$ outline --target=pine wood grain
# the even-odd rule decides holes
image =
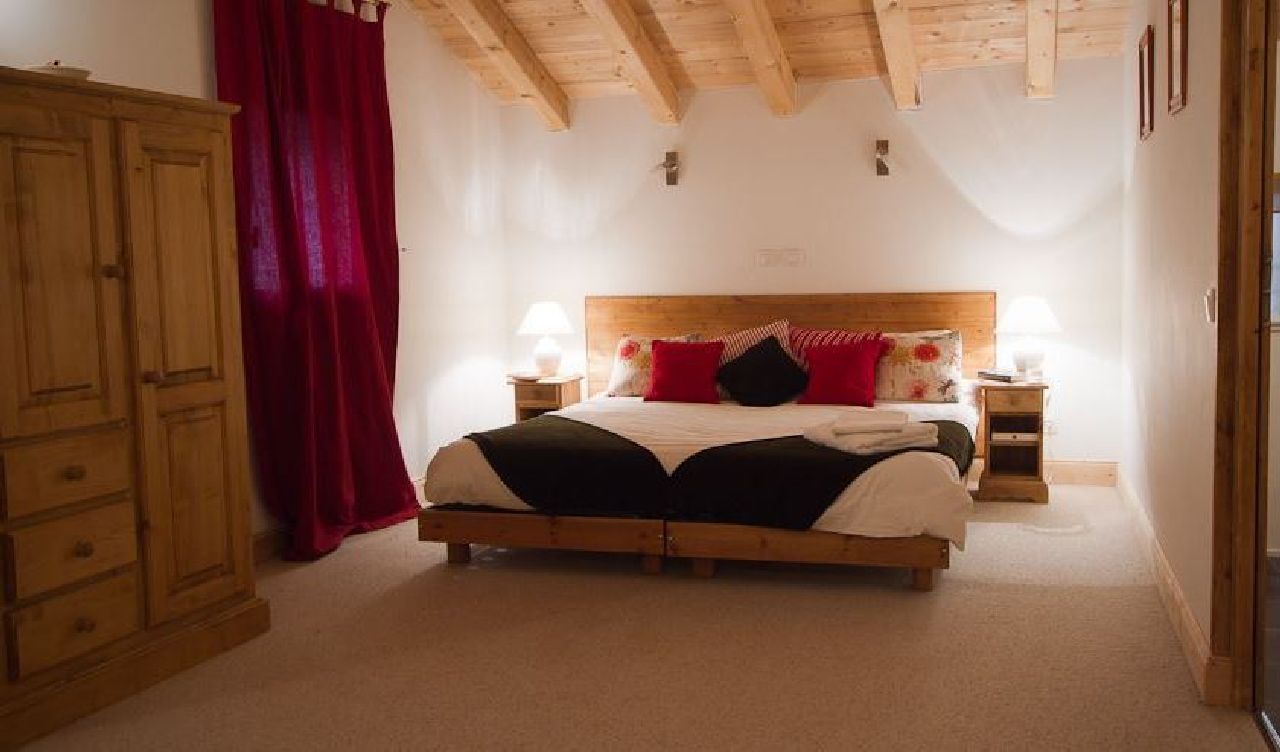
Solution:
[[[678,89],[706,90],[756,84],[760,79],[756,58],[786,61],[795,82],[893,77],[894,59],[882,49],[882,36],[894,35],[892,50],[903,49],[901,25],[882,35],[871,0],[635,0],[629,4]],[[1028,4],[1017,0],[902,0],[900,7],[920,71],[947,70],[1020,63],[1032,70],[1043,70],[1048,60],[1028,60],[1028,50],[1041,45],[1043,24],[1028,26]],[[569,99],[642,93],[618,59],[617,51],[583,5],[567,0],[512,0],[501,4],[514,30],[522,34],[531,51]],[[1130,0],[1058,0],[1055,60],[1113,56],[1124,52]],[[501,102],[517,101],[521,94],[446,5],[446,0],[413,0],[448,47]],[[764,84],[777,87],[774,94],[783,115],[791,111],[786,105],[789,85],[780,67],[765,70]],[[742,37],[734,20],[771,18],[778,45],[751,46],[767,28],[754,23]],[[899,81],[914,80],[899,73]]]
[[[978,369],[994,366],[995,292],[942,292],[938,293],[843,293],[780,295],[702,296],[587,296],[585,316],[588,366],[588,394],[595,395],[606,387],[617,341],[623,334],[657,337],[694,333],[712,337],[782,319],[803,327],[899,332],[954,328],[962,333],[965,376],[974,378]]]
[[[912,36],[910,13],[904,0],[874,0],[875,15],[892,95],[897,109],[917,109],[921,103],[920,71],[914,40]]]
[[[1057,54],[1058,0],[1027,0],[1026,8],[1027,20],[1027,96],[1035,98],[1053,97],[1055,81]]]
[[[663,522],[659,520],[557,516],[496,512],[438,510],[429,508],[419,514],[419,540],[456,544],[475,543],[522,548],[562,549],[659,555],[663,554]]]

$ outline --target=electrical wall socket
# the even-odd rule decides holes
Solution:
[[[1058,427],[1056,421],[1052,420],[1045,420],[1043,424],[1043,430],[1045,435],[1048,436],[1056,435]]]
[[[807,263],[807,257],[805,251],[798,249],[764,249],[756,252],[756,265],[760,267],[802,267]]]

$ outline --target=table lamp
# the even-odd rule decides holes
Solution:
[[[570,334],[572,329],[564,310],[557,302],[535,302],[530,306],[519,327],[517,334],[541,336],[533,349],[533,357],[536,369],[543,378],[553,376],[558,372],[561,360],[562,352],[553,335]]]
[[[1040,337],[1060,333],[1062,329],[1056,317],[1046,301],[1041,297],[1023,296],[1015,299],[999,320],[996,330],[998,334],[1016,336],[1013,354],[1015,367],[1021,380],[1037,380],[1043,378],[1044,344]]]

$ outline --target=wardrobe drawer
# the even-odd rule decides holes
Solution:
[[[4,493],[6,514],[9,519],[20,517],[71,503],[126,490],[130,488],[131,468],[129,432],[124,429],[76,436],[17,447],[4,451],[3,458]]]
[[[1037,413],[1041,411],[1041,391],[1026,391],[986,389],[986,410],[991,413]]]
[[[137,574],[131,571],[12,612],[7,617],[10,642],[9,668],[11,679],[21,679],[115,641],[137,631],[140,625]]]
[[[9,532],[6,549],[11,599],[27,598],[135,561],[137,557],[137,539],[134,505],[130,502],[122,502]]]

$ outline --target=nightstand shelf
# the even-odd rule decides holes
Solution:
[[[507,383],[514,386],[515,413],[517,422],[524,421],[552,411],[558,410],[581,401],[581,388],[582,376],[578,375],[549,377],[533,381],[509,379]]]
[[[981,429],[986,449],[986,456],[977,496],[979,500],[1023,501],[1043,503],[1048,502],[1048,487],[1044,477],[1044,425],[1043,414],[1046,385],[1018,383],[1011,384],[981,383],[984,409]]]

